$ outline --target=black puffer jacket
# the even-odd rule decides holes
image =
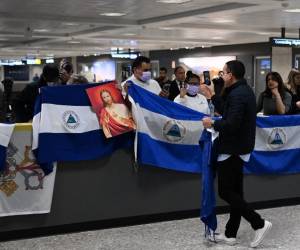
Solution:
[[[224,96],[220,97],[214,96],[212,99],[213,103],[218,111],[222,114],[222,119],[214,122],[214,130],[219,131],[218,150],[218,154],[225,154],[238,155],[247,154],[253,151],[255,143],[256,115],[256,102],[255,95],[245,79],[243,79],[238,81],[231,86],[225,89]]]

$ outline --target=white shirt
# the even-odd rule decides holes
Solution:
[[[215,131],[214,128],[210,128],[206,130],[212,133],[212,141],[213,141],[218,137],[219,133],[220,132]],[[231,155],[229,154],[219,154],[217,160],[219,162],[227,160]],[[251,154],[250,153],[248,154],[239,155],[239,156],[244,162],[248,162],[250,159]]]
[[[181,81],[182,83],[181,87],[180,85],[180,81],[176,79],[175,81],[176,81],[178,89],[180,90],[183,86],[184,88],[184,81]]]
[[[149,81],[145,82],[143,82],[139,80],[133,75],[130,77],[125,81],[121,83],[122,89],[122,94],[125,98],[126,94],[126,93],[123,87],[124,85],[127,81],[131,81],[135,84],[155,94],[159,95],[160,91],[161,93],[161,88],[159,84],[156,80],[150,79]]]
[[[218,160],[218,162],[227,160],[231,155],[227,154],[221,154],[219,155],[218,156],[217,162]],[[245,154],[243,155],[239,155],[239,156],[244,162],[248,162],[250,158],[250,154]]]
[[[179,94],[174,100],[174,102],[175,102],[182,105],[199,112],[206,114],[210,114],[210,112],[207,100],[206,99],[202,94],[198,94],[194,97],[193,97],[186,95],[182,98],[181,98]]]

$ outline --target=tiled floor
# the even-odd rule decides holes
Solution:
[[[223,250],[236,249],[248,249],[250,241],[253,236],[253,231],[247,223],[243,219],[238,235],[238,244],[234,247],[221,244],[208,243],[203,238],[204,228],[198,217],[194,219],[190,219],[150,224],[135,226],[77,233],[46,237],[36,238],[23,240],[4,242],[0,243],[0,250],[30,250],[48,250],[52,249],[63,250],[116,250],[182,250],[215,249]],[[267,236],[262,244],[258,249],[278,249],[295,250],[300,249],[300,205],[262,210],[258,212],[265,218],[269,220],[273,223],[273,228]],[[222,231],[228,215],[220,215],[218,218],[219,227]]]

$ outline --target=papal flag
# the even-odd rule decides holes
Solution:
[[[6,165],[6,151],[12,134],[15,126],[15,124],[8,124],[0,123],[0,172],[1,170],[2,172]]]
[[[52,173],[46,176],[44,172],[36,162],[31,150],[32,132],[32,127],[30,123],[25,124],[17,124],[8,144],[4,170],[0,174],[0,217],[7,216],[30,214],[36,214],[49,213],[51,208],[54,183],[55,179],[56,168],[54,166]]]

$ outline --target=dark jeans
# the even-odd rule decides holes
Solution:
[[[230,217],[226,225],[225,233],[226,237],[233,237],[235,238],[240,225],[241,217],[242,216],[249,222],[254,230],[264,227],[264,221],[259,214],[249,207],[243,197],[243,166],[244,162],[240,158],[239,156],[230,156],[227,160],[218,162],[217,172],[218,174],[218,186],[219,196],[224,200],[230,205]]]

